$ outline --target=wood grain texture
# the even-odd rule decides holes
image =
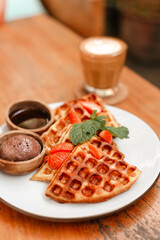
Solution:
[[[82,39],[66,27],[51,18],[43,15],[28,19],[15,21],[0,27],[0,124],[4,123],[4,112],[7,106],[13,101],[24,98],[29,99],[38,99],[48,103],[72,99],[75,95],[77,87],[81,85],[83,81],[78,49],[79,44]],[[27,216],[23,215],[8,207],[4,203],[0,203],[0,240],[8,240],[12,239],[21,240],[37,240],[47,239],[70,240],[74,239],[79,240],[83,239],[94,240],[104,239],[121,240],[133,240],[137,239],[158,240],[160,235],[159,227],[160,225],[160,204],[159,195],[160,178],[149,192],[133,205],[120,212],[107,217],[89,221],[74,223],[58,223],[40,220]],[[128,68],[124,68],[122,73],[121,80],[128,88],[129,94],[126,100],[116,106],[126,110],[138,116],[148,123],[156,132],[160,138],[160,93],[159,89],[155,87]]]

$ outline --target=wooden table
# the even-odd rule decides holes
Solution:
[[[60,23],[45,15],[42,15],[28,19],[15,21],[11,23],[4,25],[0,29],[0,124],[4,123],[4,112],[9,103],[17,99],[28,98],[40,99],[46,102],[53,102],[72,99],[75,94],[75,90],[83,81],[83,76],[81,70],[79,55],[77,48],[82,38]],[[91,240],[108,239],[119,240],[131,239],[158,239],[160,222],[160,212],[159,195],[160,179],[150,191],[133,205],[118,213],[106,217],[84,222],[72,223],[60,223],[38,220],[28,216],[23,215],[8,207],[4,204],[0,202],[0,240],[27,240],[56,239],[60,240],[85,239]],[[160,137],[160,90],[129,69],[125,67],[122,74],[122,81],[128,88],[129,94],[126,100],[116,105],[116,106],[133,113],[148,123],[156,132]]]

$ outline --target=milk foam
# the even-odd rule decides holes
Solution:
[[[93,39],[95,40],[90,40],[84,45],[86,46],[84,46],[87,51],[91,53],[99,55],[104,54],[111,54],[116,52],[120,50],[121,48],[121,44],[115,40],[109,39]]]

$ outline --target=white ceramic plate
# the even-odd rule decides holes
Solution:
[[[125,159],[127,162],[136,166],[143,172],[137,182],[132,186],[130,190],[119,195],[105,202],[90,204],[60,204],[45,196],[45,191],[47,187],[48,183],[29,180],[33,173],[23,176],[13,176],[0,172],[0,199],[4,202],[18,211],[31,216],[48,220],[65,221],[72,221],[89,219],[113,213],[126,207],[141,197],[151,187],[158,177],[160,168],[160,143],[158,137],[150,127],[143,121],[137,117],[125,111],[112,106],[106,107],[111,111],[121,124],[129,128],[130,134],[130,138],[124,140],[116,139],[116,143],[118,144],[119,148],[125,155]],[[8,130],[5,124],[0,127],[0,135]],[[54,108],[60,105],[60,102],[55,104],[51,104],[51,107]]]

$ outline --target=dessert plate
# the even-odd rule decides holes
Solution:
[[[32,181],[29,180],[33,173],[23,176],[13,176],[0,172],[0,200],[19,212],[38,218],[57,221],[71,221],[84,220],[98,217],[108,215],[123,209],[133,203],[148,191],[152,186],[158,177],[160,168],[160,143],[158,138],[154,131],[142,120],[134,115],[128,112],[112,106],[107,106],[107,109],[111,111],[118,121],[129,129],[131,138],[122,140],[117,138],[115,141],[118,145],[120,151],[124,153],[126,162],[127,162],[136,166],[143,172],[137,182],[127,191],[105,202],[90,204],[61,204],[45,196],[45,191],[49,183],[44,182]],[[5,133],[3,132],[9,131],[4,123],[0,128],[0,134]],[[62,103],[54,103],[50,105],[53,109]]]

